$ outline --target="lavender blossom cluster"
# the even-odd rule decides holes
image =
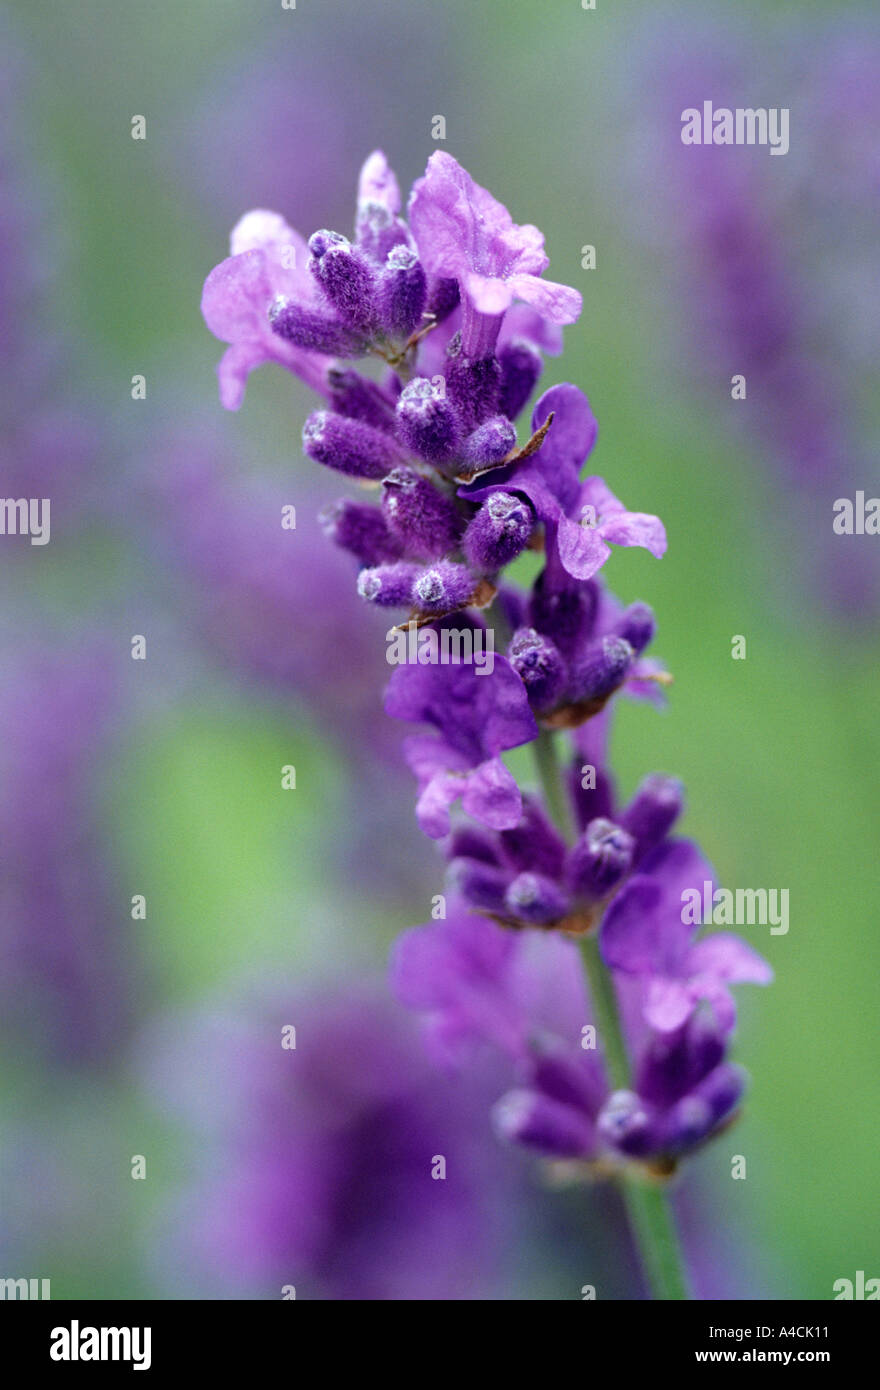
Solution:
[[[524,439],[516,426],[542,374],[544,354],[561,351],[561,327],[576,321],[582,305],[577,291],[542,278],[548,262],[537,227],[521,225],[447,153],[436,152],[411,192],[405,220],[397,179],[378,151],[362,169],[353,238],[322,228],[305,241],[276,212],[249,212],[232,231],[231,255],[207,276],[202,305],[208,327],[229,345],[219,366],[221,401],[237,410],[251,369],[273,361],[303,379],[325,399],[302,430],[305,454],[377,494],[378,502],[345,498],[324,514],[325,531],[358,562],[357,591],[365,602],[395,611],[405,625],[494,637],[502,647],[488,672],[465,662],[401,665],[389,681],[386,711],[422,729],[406,741],[405,754],[418,783],[417,819],[424,833],[440,842],[448,864],[447,915],[404,935],[394,953],[393,976],[403,1001],[426,1016],[431,1047],[443,1062],[486,1047],[509,1061],[511,1088],[493,1110],[503,1136],[547,1155],[613,1168],[635,1160],[663,1172],[729,1122],[738,1107],[746,1078],[728,1057],[735,1016],[731,984],[770,981],[770,968],[745,942],[723,931],[697,941],[682,912],[683,893],[714,879],[697,846],[672,834],[684,804],[679,781],[654,773],[625,805],[618,804],[606,759],[611,700],[619,693],[662,701],[666,674],[646,653],[655,631],[654,614],[644,602],[623,607],[598,577],[612,545],[642,546],[659,559],[667,547],[659,518],[627,510],[599,476],[580,477],[596,441],[597,425],[585,393],[571,383],[551,387],[535,403]],[[622,1014],[630,1073],[627,1086],[611,1076],[607,1038],[594,1043],[590,1000],[577,940],[596,941]],[[545,776],[543,797],[521,790],[502,754],[532,743],[545,770],[559,739],[568,747],[560,784]],[[528,549],[544,556],[542,569],[529,589],[512,583],[508,567]],[[379,374],[365,375],[348,364],[371,358]]]

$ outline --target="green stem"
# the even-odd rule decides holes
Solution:
[[[550,730],[542,729],[532,746],[545,800],[552,819],[569,842],[574,838],[574,824],[568,797],[563,783],[554,735]]]
[[[674,1217],[666,1190],[658,1183],[643,1179],[632,1172],[624,1171],[618,1181],[631,1231],[652,1296],[662,1301],[687,1300],[690,1296]],[[582,937],[582,953],[595,1019],[610,1083],[614,1090],[630,1089],[630,1067],[612,975],[601,960],[596,931]],[[573,819],[561,773],[554,733],[543,729],[533,745],[537,769],[548,808],[556,824],[570,842],[574,834]]]
[[[662,1186],[629,1175],[621,1179],[621,1190],[630,1226],[654,1300],[673,1301],[689,1300],[690,1296],[675,1220],[667,1192]]]

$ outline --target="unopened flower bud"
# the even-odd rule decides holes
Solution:
[[[449,561],[442,561],[418,573],[412,588],[412,603],[420,613],[442,615],[467,605],[475,590],[477,583],[476,577],[465,566]]]
[[[629,642],[636,654],[640,654],[649,644],[655,635],[656,625],[653,611],[646,603],[636,602],[627,608],[616,627],[616,634]]]
[[[569,905],[568,897],[554,881],[541,874],[527,871],[519,874],[509,885],[505,895],[506,906],[512,915],[531,925],[546,925],[557,921],[565,915]]]
[[[381,607],[409,607],[411,603],[411,594],[414,581],[419,572],[418,566],[403,561],[364,569],[360,572],[357,583],[358,593],[367,601]]]
[[[307,456],[324,465],[352,477],[375,480],[381,479],[403,460],[401,451],[391,436],[361,421],[338,415],[327,410],[314,411],[307,419],[302,433],[303,449]]]
[[[510,1092],[495,1105],[492,1114],[494,1128],[499,1137],[556,1158],[590,1157],[594,1144],[594,1131],[588,1115],[576,1108],[533,1090],[522,1089]]]
[[[501,411],[512,420],[516,418],[528,400],[542,373],[543,361],[540,352],[530,341],[516,337],[501,347],[497,354],[501,370],[500,396],[499,403]]]
[[[519,555],[527,546],[535,524],[534,514],[526,501],[511,493],[497,492],[488,499],[469,524],[462,543],[465,556],[475,571],[489,574],[496,573]]]
[[[510,880],[510,873],[500,867],[477,859],[457,858],[451,861],[447,873],[450,890],[464,897],[471,906],[481,911],[502,915],[506,913],[505,892]]]
[[[455,453],[460,443],[461,431],[460,423],[453,404],[446,396],[443,378],[436,385],[426,378],[414,378],[402,391],[397,404],[397,415],[401,437],[413,452],[422,458],[434,463],[446,461]]]
[[[377,322],[375,299],[377,286],[375,273],[364,253],[337,233],[321,231],[313,234],[308,244],[312,254],[309,265],[324,293],[344,323],[361,332],[370,333],[375,329]]]
[[[406,554],[423,559],[441,558],[457,547],[464,522],[453,500],[440,492],[430,481],[407,467],[398,467],[383,480],[382,510],[389,527],[399,539]]]
[[[395,426],[394,403],[375,382],[363,377],[353,369],[335,369],[328,370],[327,377],[330,403],[335,412],[364,422],[376,428],[392,432]]]
[[[446,369],[447,392],[458,412],[465,430],[470,433],[490,417],[499,414],[501,369],[496,358],[470,358],[461,353],[460,344],[455,352],[455,338],[450,346]]]
[[[540,713],[552,709],[559,701],[567,682],[567,668],[564,660],[553,642],[540,634],[533,628],[521,628],[515,633],[508,650],[508,657],[514,669],[523,681],[531,706]]]
[[[334,315],[302,306],[279,295],[271,304],[268,315],[272,331],[293,345],[305,349],[336,357],[358,357],[363,355],[367,347],[367,340],[363,334],[355,331]]]
[[[496,415],[488,419],[467,437],[461,449],[462,472],[468,474],[488,469],[501,462],[512,451],[516,444],[516,431],[510,420],[504,415]]]
[[[682,783],[676,778],[656,773],[645,778],[621,818],[621,823],[636,841],[636,857],[640,858],[651,849],[660,844],[682,812],[684,804],[684,789]]]
[[[421,321],[427,294],[427,277],[415,251],[403,244],[391,249],[379,282],[378,301],[381,327],[393,338],[407,340]]]
[[[619,637],[605,636],[591,644],[573,666],[571,687],[572,697],[577,702],[605,701],[625,680],[634,659],[633,649],[627,641]]]
[[[374,566],[400,558],[400,541],[390,530],[380,508],[344,499],[327,506],[319,514],[319,521],[326,536],[343,549],[354,555],[362,565]]]
[[[599,901],[615,889],[632,867],[635,843],[631,835],[610,820],[598,818],[590,822],[583,834],[569,852],[567,862],[567,881],[574,892],[591,902]]]

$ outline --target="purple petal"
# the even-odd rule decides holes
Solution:
[[[717,932],[695,944],[688,955],[688,969],[690,974],[699,975],[705,974],[730,983],[742,983],[769,984],[773,978],[772,968],[756,951],[737,935],[725,932]]]
[[[565,570],[576,579],[589,580],[603,565],[611,553],[609,546],[605,542],[604,533],[595,528],[563,516],[559,519],[557,535],[557,547],[560,560]]]
[[[656,976],[649,979],[646,984],[643,1012],[646,1020],[651,1026],[662,1032],[669,1032],[681,1026],[692,1013],[696,1000],[693,992],[687,983],[681,980]]]
[[[468,815],[493,829],[504,830],[514,827],[522,815],[522,800],[520,791],[512,774],[498,757],[486,761],[468,775],[463,798],[463,808]]]

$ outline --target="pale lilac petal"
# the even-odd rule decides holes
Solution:
[[[512,774],[499,757],[485,761],[468,775],[462,803],[464,812],[494,830],[512,829],[520,820],[522,813],[522,800],[520,791]]]
[[[465,789],[466,784],[462,774],[454,772],[441,772],[431,778],[420,794],[416,804],[416,817],[421,829],[430,838],[439,840],[450,833],[451,825],[449,809]]]
[[[643,1010],[646,1021],[653,1027],[663,1032],[671,1031],[681,1026],[692,1013],[696,1001],[688,984],[680,980],[661,977],[651,977],[647,983]]]
[[[773,978],[772,967],[749,945],[734,933],[718,932],[699,941],[692,947],[688,957],[688,971],[694,975],[707,974],[731,983],[752,983],[764,985],[769,984]]]
[[[590,579],[603,565],[611,553],[602,533],[598,529],[566,517],[560,517],[556,543],[560,560],[567,573],[580,580]]]
[[[517,274],[507,278],[507,283],[513,295],[529,304],[551,323],[566,325],[576,322],[582,312],[582,297],[579,292],[565,285],[524,274]]]

